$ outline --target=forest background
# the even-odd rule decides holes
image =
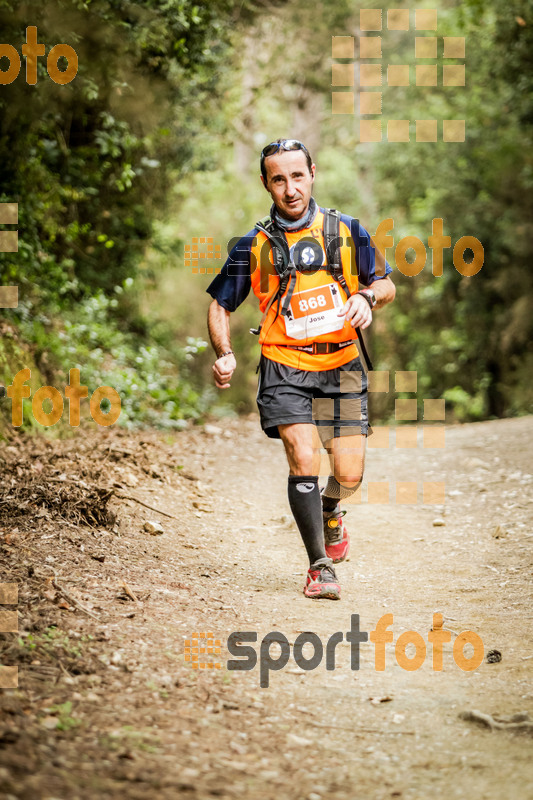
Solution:
[[[224,260],[204,257],[195,271],[189,258],[194,237],[207,257],[207,237],[224,257],[229,240],[247,232],[268,210],[270,201],[259,181],[258,155],[263,146],[279,136],[303,139],[318,166],[315,196],[322,206],[332,206],[358,218],[372,234],[381,220],[393,218],[394,245],[404,236],[419,236],[429,255],[423,271],[409,278],[396,268],[393,248],[387,251],[397,289],[396,303],[377,315],[370,338],[375,369],[417,371],[419,396],[447,399],[448,420],[467,421],[532,413],[533,280],[530,266],[533,236],[533,1],[404,2],[327,0],[310,5],[302,0],[212,0],[206,5],[183,0],[59,0],[0,3],[0,38],[21,53],[27,26],[34,25],[47,53],[59,42],[73,46],[79,58],[78,75],[67,85],[57,85],[46,72],[46,57],[39,58],[36,85],[25,82],[25,62],[14,82],[0,86],[0,202],[18,203],[18,225],[0,225],[1,230],[19,230],[18,253],[0,253],[0,284],[19,286],[19,306],[1,311],[0,382],[8,386],[17,370],[30,366],[32,392],[45,383],[63,389],[70,369],[77,366],[90,393],[103,384],[114,387],[122,398],[121,424],[179,428],[210,415],[229,415],[253,410],[258,344],[248,331],[260,318],[252,296],[232,319],[233,341],[239,365],[232,390],[217,396],[211,377],[212,352],[206,346],[207,285]],[[391,88],[383,80],[383,120],[410,119],[410,142],[361,143],[357,87],[332,88],[332,35],[355,37],[355,76],[359,75],[360,8],[381,10],[410,9],[409,31],[364,32],[365,36],[383,35],[383,73],[389,64],[410,64],[411,85]],[[444,250],[443,276],[433,276],[428,242],[434,218],[442,220],[452,245],[463,236],[475,236],[484,246],[484,265],[476,275],[464,277],[452,265],[452,249]],[[416,119],[466,119],[465,142],[416,142]],[[414,86],[416,64],[466,64],[466,86]],[[438,36],[438,61],[415,60],[414,36]],[[443,59],[443,37],[466,37],[466,58],[459,61]],[[438,31],[415,31],[414,10],[438,8]],[[355,113],[332,114],[332,91],[355,91]],[[386,420],[394,415],[394,391],[374,398],[374,415]],[[29,398],[24,417],[25,428],[37,427]],[[10,401],[0,402],[5,427],[11,421]]]

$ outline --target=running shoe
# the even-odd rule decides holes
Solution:
[[[347,559],[349,553],[350,541],[349,535],[342,518],[346,513],[346,511],[340,511],[339,505],[333,512],[327,512],[323,513],[324,525],[325,551],[327,556],[332,559],[333,563],[339,563]]]
[[[340,599],[340,587],[333,567],[329,559],[318,561],[311,565],[308,571],[306,585],[303,591],[306,596],[312,598],[319,598]]]

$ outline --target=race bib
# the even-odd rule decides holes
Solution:
[[[293,294],[287,314],[284,318],[287,336],[297,339],[312,338],[342,329],[345,321],[344,316],[337,316],[344,304],[338,288],[333,282],[325,285]]]

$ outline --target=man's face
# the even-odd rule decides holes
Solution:
[[[281,216],[290,220],[296,220],[303,216],[307,209],[310,201],[315,172],[315,167],[313,163],[310,173],[305,153],[301,150],[287,151],[281,150],[273,155],[265,158],[264,163],[267,176],[266,182],[261,175],[262,182],[270,194],[277,209]]]

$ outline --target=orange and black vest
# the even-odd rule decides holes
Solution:
[[[290,348],[296,345],[300,347],[322,342],[347,343],[357,338],[354,328],[338,314],[350,294],[358,292],[358,279],[354,248],[349,227],[335,215],[335,241],[325,241],[324,225],[326,221],[324,213],[320,208],[309,227],[296,231],[277,231],[275,240],[284,235],[287,247],[276,247],[261,224],[256,225],[258,231],[251,248],[251,287],[258,298],[261,312],[267,312],[261,324],[259,340],[265,357],[292,367],[312,371],[319,371],[336,368],[350,361],[358,355],[357,345],[351,344],[332,353],[316,354]],[[295,268],[284,273],[280,251],[287,248]],[[335,252],[339,263],[335,271]]]

